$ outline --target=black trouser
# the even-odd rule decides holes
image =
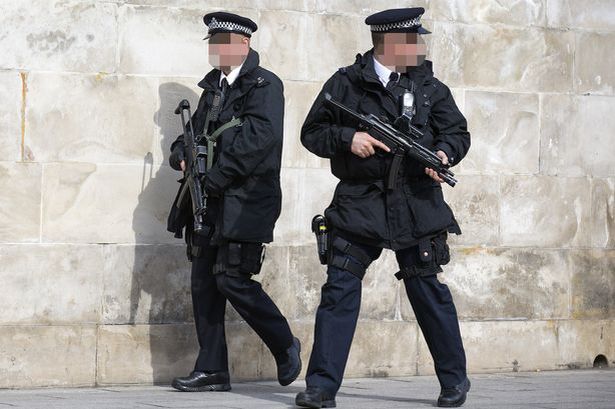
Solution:
[[[211,372],[220,371],[228,371],[228,362],[224,323],[226,300],[230,302],[236,310],[265,343],[274,356],[286,350],[292,345],[293,337],[287,321],[272,300],[263,290],[261,284],[251,279],[249,275],[224,272],[213,274],[213,267],[220,252],[217,246],[202,245],[200,250],[201,254],[192,260],[191,288],[195,322],[200,350],[195,366],[195,371]]]
[[[327,273],[327,282],[322,286],[321,299],[316,316],[314,342],[306,377],[307,386],[317,386],[335,396],[341,384],[358,318],[361,298],[362,280],[355,275],[341,268],[329,266]],[[404,278],[405,289],[434,361],[436,373],[442,387],[451,387],[459,384],[466,378],[466,360],[461,338],[456,310],[448,287],[437,279],[436,272],[440,269],[434,264],[434,274]],[[422,266],[418,253],[418,246],[396,251],[396,257],[400,267]],[[352,242],[374,260],[379,257],[382,249]],[[335,250],[337,255],[343,254]]]

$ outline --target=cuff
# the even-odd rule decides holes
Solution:
[[[354,128],[346,127],[341,127],[339,137],[339,150],[346,152],[351,151],[352,140],[356,131]]]
[[[222,174],[218,168],[212,167],[208,173],[205,180],[205,190],[209,193],[216,195],[220,194],[231,182],[232,178],[227,177]]]
[[[436,151],[440,150],[444,152],[447,156],[449,161],[449,166],[454,166],[456,163],[456,159],[457,159],[454,155],[454,151],[451,146],[447,143],[443,142],[438,142],[435,146]]]

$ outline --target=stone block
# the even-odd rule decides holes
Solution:
[[[615,57],[612,52],[612,45],[615,40],[615,33],[576,33],[575,74],[575,88],[578,93],[585,93],[613,95],[615,91],[615,74],[612,69],[615,64]],[[615,17],[615,8],[612,9],[610,14]],[[613,24],[612,29],[615,29],[615,24]]]
[[[444,267],[445,272],[439,278],[450,287],[460,319],[529,319],[569,318],[570,283],[569,278],[572,268],[569,263],[567,253],[562,250],[550,250],[523,248],[504,248],[454,247],[451,264]]]
[[[387,9],[395,8],[410,7],[406,2],[395,0],[376,0],[367,2],[360,0],[339,0],[332,2],[325,0],[315,0],[314,11],[335,14],[359,14],[365,17],[370,14],[378,12]],[[431,11],[427,6],[428,0],[417,0],[412,3],[411,7],[423,7],[427,8],[425,18],[429,18]],[[369,29],[369,27],[363,24],[360,27]]]
[[[310,11],[314,9],[314,4],[315,0],[257,0],[248,3],[244,0],[230,0],[226,1],[222,4],[213,4],[209,1],[205,0],[201,1],[187,0],[111,0],[116,2],[139,5],[180,8],[185,9],[195,9],[199,11],[203,14],[214,11],[232,10],[231,12],[243,15],[262,9],[269,10],[285,10]]]
[[[284,90],[286,107],[285,112],[284,145],[282,165],[287,168],[302,168],[306,167],[315,168],[329,168],[329,160],[317,156],[306,149],[300,142],[301,128],[313,103],[321,89],[321,84],[314,82],[286,81]]]
[[[3,56],[0,64],[0,68],[6,68],[30,70],[96,72],[113,72],[116,67],[117,23],[117,5],[108,2],[88,1],[78,1],[38,0],[27,2],[18,2],[3,0],[1,4],[3,13],[0,19],[0,27],[11,27],[0,36],[0,46]]]
[[[400,297],[405,297],[401,288],[400,282],[395,278],[394,274],[400,269],[393,251],[384,250],[379,259],[373,262],[369,267],[362,282],[362,295],[361,308],[359,318],[361,320],[376,320],[374,321],[400,320],[401,316],[399,310]]]
[[[58,245],[48,245],[29,244],[25,245],[5,245],[0,247],[0,280],[4,284],[0,290],[0,297],[3,301],[3,307],[0,311],[0,322],[4,324],[62,324],[97,323],[100,318],[100,307],[103,290],[102,283],[102,273],[103,255],[99,246],[62,244]]]
[[[9,71],[5,72],[0,72],[0,99],[4,102],[0,108],[0,161],[16,161],[21,159],[21,143],[22,139],[21,126],[21,111],[23,99],[22,90],[22,78],[28,78],[24,75],[14,71]]]
[[[73,75],[41,73],[33,73],[28,76],[28,93],[26,135],[26,146],[31,150],[33,160],[44,162],[73,162],[112,163],[125,162],[144,163],[151,162],[151,151],[159,145],[154,136],[154,115],[156,111],[156,80],[143,77],[131,77],[101,74],[93,75]]]
[[[538,96],[534,94],[498,93],[476,91],[467,91],[465,98],[465,110],[472,138],[472,144],[468,153],[459,166],[459,170],[463,173],[500,174],[534,174],[538,172],[539,168],[540,136],[539,123],[539,103]]]
[[[573,0],[546,0],[547,17],[548,25],[552,27],[566,29],[570,28],[577,29],[604,31],[611,31],[615,29],[615,12],[612,1],[606,0],[588,0],[581,2]]]
[[[592,203],[592,246],[604,248],[615,248],[615,179],[610,178],[608,179],[592,179],[592,186],[591,201]]]
[[[192,303],[190,289],[190,276],[191,266],[186,257],[185,245],[178,240],[178,245],[109,245],[103,247],[104,261],[103,277],[104,287],[104,295],[102,299],[102,320],[104,324],[161,324],[189,322],[193,320]]]
[[[314,14],[285,11],[261,11],[259,21],[259,45],[261,49],[261,61],[263,66],[269,67],[284,80],[315,81],[323,81],[330,77],[340,67],[349,65],[354,62],[356,53],[365,51],[371,48],[370,30],[363,23],[364,17],[353,15]],[[279,50],[297,50],[290,54]],[[353,33],[353,35],[337,35],[337,33]],[[357,27],[366,28],[358,32]]]
[[[544,95],[541,101],[541,121],[542,125],[540,167],[541,173],[560,176],[581,176],[590,175],[596,177],[609,177],[615,175],[615,164],[612,159],[611,151],[607,148],[613,145],[615,139],[611,130],[615,129],[615,117],[611,114],[615,108],[615,99],[610,97],[596,96]]]
[[[181,100],[186,99],[190,102],[192,113],[196,110],[202,90],[197,85],[201,78],[199,77],[190,77],[188,78],[160,78],[158,88],[157,109],[154,115],[155,129],[155,140],[154,145],[151,149],[154,164],[168,164],[170,153],[170,146],[182,132],[181,117],[173,113]],[[179,179],[181,174],[178,171],[177,175]]]
[[[282,211],[274,233],[276,243],[284,243],[288,245],[297,245],[309,243],[313,243],[315,239],[311,229],[311,221],[314,215],[323,213],[332,200],[337,180],[328,169],[308,168],[283,168],[281,174],[282,194]]]
[[[436,76],[450,86],[457,87],[505,90],[515,92],[570,92],[572,87],[574,34],[570,32],[556,32],[533,28],[516,28],[497,25],[471,25],[443,22],[435,22],[430,48]]]
[[[14,243],[19,242],[38,242],[40,238],[40,230],[41,182],[41,165],[33,163],[20,163],[0,162],[0,199],[0,242]]]
[[[453,188],[443,187],[446,202],[450,205],[461,228],[462,234],[458,236],[454,234],[449,235],[449,242],[453,244],[498,245],[499,215],[499,180],[498,176],[464,175],[458,177],[459,183]]]
[[[96,375],[96,385],[154,383],[168,383],[176,376],[189,374],[193,367],[198,351],[198,344],[193,324],[170,324],[166,325],[109,325],[99,326],[96,353],[97,370]]]
[[[604,355],[607,359],[610,366],[615,364],[615,323],[611,320],[568,320],[566,321],[560,321],[558,327],[558,339],[560,354],[561,367],[565,369],[588,368],[592,368],[595,358],[599,355]]]
[[[415,375],[418,351],[417,336],[418,324],[409,322],[360,321],[355,336],[350,353],[348,365],[345,372],[345,377],[379,377]]]
[[[120,9],[119,23],[120,31],[119,60],[119,69],[121,73],[181,76],[198,76],[203,77],[211,68],[208,61],[208,43],[202,40],[207,33],[207,29],[202,20],[204,13],[203,9],[189,9],[169,7],[151,7],[127,5]],[[255,18],[255,12],[245,13],[246,17]]]
[[[502,244],[508,246],[527,246],[556,247],[589,246],[591,238],[591,218],[590,213],[591,203],[586,202],[590,192],[590,182],[584,178],[567,178],[517,176],[519,177],[501,177],[500,218],[500,231]]]
[[[262,341],[254,331],[244,322],[239,323],[230,323],[226,324],[226,336],[228,348],[229,366],[230,374],[233,380],[252,380],[261,379],[263,375],[262,367],[267,363],[275,365],[273,357]],[[275,377],[275,371],[272,376],[268,376],[271,378]]]
[[[76,325],[62,326],[11,326],[1,325],[0,330],[0,388],[28,388],[48,386],[94,386],[96,369],[96,329],[92,326],[80,326]]]
[[[253,276],[253,278],[261,283],[265,291],[271,298],[285,317],[289,319],[296,316],[296,312],[300,291],[297,287],[295,278],[290,267],[289,254],[289,247],[285,246],[281,246],[267,245],[266,250],[265,257],[260,274]]]
[[[321,296],[321,288],[327,280],[327,266],[320,264],[317,252],[315,240],[313,244],[307,245],[289,247],[289,256],[290,274],[296,283],[295,293],[297,297],[297,309],[295,318],[301,320],[306,320],[313,323],[315,319],[316,310],[320,302]]]
[[[557,369],[559,360],[559,348],[557,334],[557,323],[550,321],[487,321],[483,322],[461,322],[461,333],[466,353],[468,372],[473,373],[496,372],[509,372]],[[419,335],[419,375],[434,373],[433,366],[433,361],[423,338]]]
[[[573,318],[578,319],[584,318],[597,319],[612,318],[615,313],[615,251],[609,250],[591,249],[593,250],[578,250],[570,253],[570,262],[572,266],[571,281],[571,313]]]
[[[76,163],[55,163],[44,166],[43,219],[42,234],[44,242],[112,243],[146,243],[150,244],[165,243],[176,244],[179,240],[166,230],[167,215],[179,184],[175,182],[176,173],[168,167],[153,168],[149,166]]]
[[[544,26],[546,15],[544,0],[525,0],[510,2],[496,2],[488,0],[471,1],[467,0],[432,0],[428,3],[432,18],[440,20],[448,20],[473,24],[477,23],[519,25],[524,27],[531,26]]]

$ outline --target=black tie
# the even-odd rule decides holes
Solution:
[[[221,84],[221,92],[224,94],[228,88],[229,85],[226,77],[222,79]]]

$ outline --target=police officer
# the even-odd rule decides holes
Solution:
[[[295,380],[301,369],[299,340],[294,337],[285,318],[258,282],[250,277],[260,271],[265,243],[273,241],[273,229],[281,208],[280,172],[282,147],[284,102],[282,82],[275,74],[259,66],[259,54],[250,47],[250,37],[257,29],[257,25],[250,19],[226,12],[216,12],[203,16],[208,32],[210,64],[214,67],[198,85],[203,89],[198,106],[191,120],[196,135],[205,134],[210,136],[208,148],[213,156],[204,183],[208,198],[208,209],[204,219],[210,230],[206,236],[193,232],[193,218],[190,205],[170,215],[169,229],[180,237],[185,225],[189,258],[192,262],[191,287],[194,315],[200,349],[193,372],[188,376],[175,378],[171,386],[181,391],[230,391],[224,320],[227,299],[263,341],[275,358],[279,383],[286,386]],[[170,165],[177,170],[185,170],[185,148],[182,134],[171,146]]]
[[[374,114],[400,127],[412,124],[424,133],[419,143],[434,150],[444,164],[457,165],[467,152],[471,143],[466,121],[457,107],[448,87],[433,76],[431,61],[425,60],[426,46],[422,35],[430,33],[420,23],[424,8],[405,8],[382,11],[364,20],[370,26],[374,48],[362,55],[358,54],[355,63],[336,72],[325,84],[307,116],[301,132],[301,141],[305,147],[318,156],[330,159],[332,172],[339,180],[332,202],[325,212],[331,233],[326,284],[322,288],[322,298],[316,314],[315,336],[306,378],[307,389],[296,396],[296,405],[309,408],[336,407],[335,397],[341,383],[359,313],[362,279],[369,264],[379,257],[383,248],[394,249],[400,270],[395,276],[403,281],[406,292],[431,353],[441,388],[437,406],[454,407],[463,405],[470,386],[466,373],[466,361],[455,307],[449,289],[436,278],[442,266],[450,260],[446,233],[462,233],[452,212],[443,199],[440,175],[407,157],[392,188],[387,184],[392,157],[389,147],[365,132],[361,132],[351,118],[324,104],[324,94],[363,114]]]

